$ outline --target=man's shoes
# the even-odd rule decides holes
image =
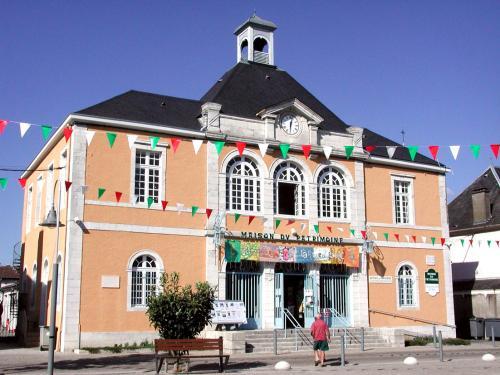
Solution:
[[[325,363],[321,363],[321,367],[326,367],[326,364]]]
[[[315,361],[315,366],[318,366],[320,362],[319,361]]]

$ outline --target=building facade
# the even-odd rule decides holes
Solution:
[[[206,279],[217,288],[220,299],[245,301],[249,330],[283,328],[288,313],[302,326],[309,326],[315,313],[323,310],[337,325],[399,328],[429,331],[429,321],[448,327],[447,335],[454,335],[454,322],[449,249],[429,239],[448,238],[445,179],[446,169],[423,155],[410,156],[406,148],[367,129],[347,125],[286,72],[274,66],[274,24],[254,15],[236,30],[237,62],[197,101],[132,90],[70,115],[37,156],[23,176],[26,180],[23,227],[23,265],[30,291],[30,320],[46,324],[51,268],[54,259],[61,264],[57,304],[58,345],[61,350],[111,343],[138,341],[155,336],[145,314],[145,303],[161,272],[178,271],[184,284]],[[38,227],[53,202],[61,202],[60,246],[55,255],[55,230]],[[431,269],[439,274],[437,291],[428,294],[424,275]]]

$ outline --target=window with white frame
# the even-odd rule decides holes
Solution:
[[[143,254],[138,256],[133,260],[131,269],[129,271],[131,274],[129,279],[130,281],[130,307],[134,308],[141,307],[146,307],[148,297],[157,290],[159,279],[159,270],[157,258],[149,254]]]
[[[36,191],[36,198],[35,219],[35,225],[37,225],[41,223],[41,216],[42,202],[43,182],[43,178],[44,177],[40,176],[37,178]]]
[[[59,254],[57,258],[58,269],[57,286],[57,297],[56,301],[57,301],[56,305],[60,308],[61,303],[62,287],[62,267],[61,269],[62,262],[62,258],[60,254]]]
[[[260,211],[260,199],[261,189],[259,171],[255,162],[246,156],[237,156],[229,161],[226,171],[226,209],[228,210],[252,212],[256,212]]]
[[[318,195],[319,199],[318,212],[320,218],[347,219],[348,215],[347,204],[347,188],[343,174],[334,168],[328,167],[322,170],[318,178]]]
[[[33,186],[29,186],[27,193],[26,215],[26,234],[30,231],[32,223],[32,218],[33,190]]]
[[[47,188],[46,190],[45,209],[45,213],[47,214],[51,208],[54,203],[54,165],[50,164],[48,168],[47,175],[46,184]]]
[[[394,214],[395,224],[412,224],[413,220],[413,192],[412,179],[408,178],[403,178],[397,177],[392,179],[393,183]]]
[[[67,150],[65,150],[61,153],[60,157],[59,166],[60,168],[58,174],[59,178],[60,190],[61,194],[60,199],[60,205],[61,209],[65,208],[66,206],[67,195],[65,183],[66,179],[67,171],[66,167],[67,165]]]
[[[417,306],[417,294],[416,275],[415,271],[411,265],[405,264],[400,267],[398,271],[398,301],[399,307],[413,307]]]
[[[155,204],[160,201],[160,187],[162,168],[161,151],[153,151],[138,149],[137,148],[135,158],[135,167],[134,192],[136,203],[142,203],[146,202],[150,196]]]
[[[32,273],[31,285],[30,296],[30,302],[31,306],[34,306],[35,304],[36,293],[37,283],[37,267],[36,262],[33,266]]]
[[[306,197],[304,176],[302,171],[296,164],[287,161],[280,164],[276,169],[274,175],[274,210],[276,214],[296,216],[305,216]]]

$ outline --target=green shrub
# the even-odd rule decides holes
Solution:
[[[147,303],[147,314],[151,325],[158,331],[160,336],[165,339],[188,338],[195,338],[211,321],[210,313],[213,307],[213,303],[215,298],[215,289],[210,286],[208,282],[200,282],[196,283],[194,291],[190,284],[183,287],[179,286],[179,274],[175,272],[170,274],[164,273],[161,278],[160,286],[160,293],[156,294],[152,294]]]
[[[468,340],[457,338],[446,338],[448,339],[443,339],[443,345],[470,345],[470,340]]]
[[[411,340],[409,340],[405,341],[405,346],[425,346],[433,341],[432,337],[426,336],[422,336],[424,337],[415,337]]]
[[[87,347],[83,347],[85,348],[81,348],[86,351],[87,351],[91,354],[99,354],[101,350],[99,349],[101,348]]]

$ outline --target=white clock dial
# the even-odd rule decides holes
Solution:
[[[294,135],[298,133],[299,129],[299,125],[298,121],[296,117],[290,114],[288,114],[283,116],[282,115],[280,123],[281,127],[286,133],[290,135]]]

